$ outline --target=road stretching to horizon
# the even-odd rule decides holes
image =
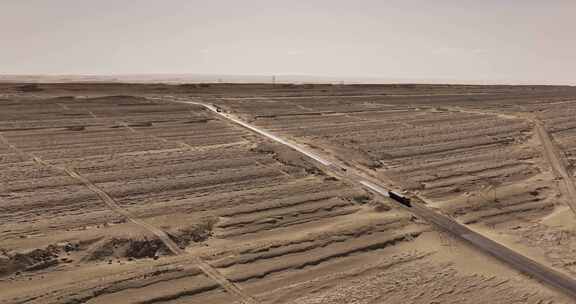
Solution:
[[[443,230],[447,231],[470,244],[479,250],[492,256],[506,263],[516,269],[551,286],[576,299],[576,281],[570,277],[523,255],[472,230],[466,226],[416,201],[426,202],[420,198],[412,201],[412,208],[398,203],[398,206],[439,227]],[[296,143],[289,141],[242,120],[235,116],[224,112],[212,104],[186,99],[176,98],[172,96],[166,96],[158,99],[170,100],[174,102],[199,105],[226,119],[269,139],[279,143],[299,152],[319,163],[324,169],[355,183],[378,195],[389,197],[388,190],[377,182],[353,172],[353,168],[349,168],[342,165],[338,165]]]

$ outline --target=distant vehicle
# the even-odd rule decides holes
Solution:
[[[333,170],[341,171],[342,172],[346,172],[347,170],[346,168],[342,167],[339,166],[334,164],[330,164],[328,167]]]
[[[410,198],[404,196],[400,194],[393,191],[388,191],[389,197],[394,200],[408,207],[412,207],[411,201]]]
[[[215,110],[216,112],[221,113],[223,112],[222,108],[214,104],[211,104],[211,105]]]

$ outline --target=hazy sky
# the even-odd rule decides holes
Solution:
[[[502,80],[576,83],[576,0],[363,0],[281,0],[162,0],[0,0],[0,74],[96,74],[163,73],[258,74],[296,74],[338,76],[367,76],[410,79]]]

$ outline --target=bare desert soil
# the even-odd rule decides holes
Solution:
[[[299,153],[243,128],[199,106],[172,102],[174,97],[213,104],[258,126],[353,167],[383,182],[424,199],[430,207],[541,263],[576,279],[576,243],[573,183],[576,152],[576,88],[547,86],[361,85],[238,85],[216,84],[171,85],[85,84],[5,84],[0,87],[0,303],[491,303],[573,303],[573,299],[487,255],[399,207],[395,202],[376,196],[354,184],[330,174]]]

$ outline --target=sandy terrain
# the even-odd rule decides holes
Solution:
[[[557,87],[439,86],[386,86],[148,85],[82,84],[30,85],[0,84],[0,206],[0,303],[572,303],[567,296],[470,247],[389,201],[324,171],[302,155],[240,127],[199,106],[173,103],[158,96],[179,96],[216,104],[252,123],[357,167],[369,175],[425,198],[435,208],[480,233],[575,278],[576,218],[570,208],[570,192],[563,184],[572,182],[575,150],[570,118],[576,89]],[[533,119],[540,120],[556,151],[556,162],[546,156]]]

